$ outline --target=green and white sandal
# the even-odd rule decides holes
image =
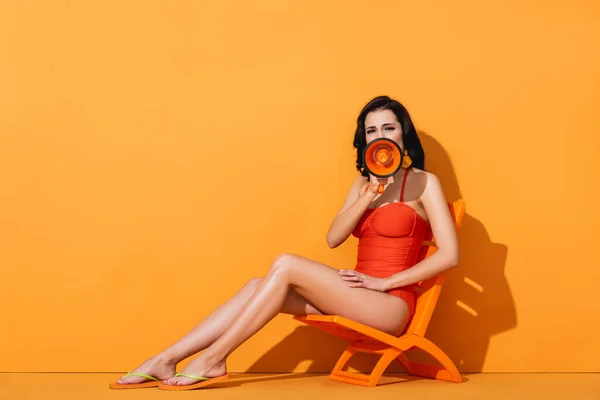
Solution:
[[[149,381],[139,383],[123,384],[115,382],[110,383],[109,388],[112,389],[135,389],[156,387],[162,382],[154,377],[146,374],[140,373],[134,373],[130,372],[125,375],[124,379],[131,376],[136,376],[145,378]]]
[[[178,391],[198,389],[212,384],[226,380],[231,377],[229,372],[221,376],[208,378],[206,377],[197,376],[181,373],[177,373],[174,377],[184,377],[196,380],[199,382],[189,385],[167,385],[161,382],[158,386],[159,389],[164,390]]]

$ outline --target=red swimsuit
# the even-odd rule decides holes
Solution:
[[[424,239],[430,224],[422,218],[414,209],[406,204],[403,197],[406,180],[408,173],[408,168],[404,175],[399,202],[395,202],[373,209],[367,209],[355,227],[353,235],[359,239],[356,271],[372,276],[382,278],[388,277],[415,265]],[[386,292],[403,299],[408,303],[411,318],[416,304],[414,285],[390,289]]]

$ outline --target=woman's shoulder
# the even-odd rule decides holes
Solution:
[[[416,174],[427,175],[433,173],[414,167],[410,167],[411,171]]]
[[[411,168],[416,178],[417,178],[421,180],[425,183],[429,183],[430,181],[434,184],[440,183],[438,178],[434,173],[413,167]]]
[[[412,168],[413,176],[413,185],[419,188],[422,196],[428,192],[437,192],[441,187],[441,183],[437,175],[431,172],[423,170],[416,168]]]

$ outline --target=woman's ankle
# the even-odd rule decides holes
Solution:
[[[167,365],[174,365],[178,364],[179,360],[177,360],[171,352],[165,351],[155,356],[155,358],[160,364]]]

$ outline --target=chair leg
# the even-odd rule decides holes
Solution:
[[[344,352],[340,357],[337,362],[333,369],[332,373],[338,371],[342,371],[344,367],[350,358],[355,354],[356,354],[357,350],[355,349],[350,345],[349,345]]]
[[[376,386],[380,379],[383,374],[388,367],[390,363],[400,355],[400,353],[398,350],[391,348],[383,353],[383,354],[375,366],[373,370],[369,376],[369,380],[368,385],[370,387]]]
[[[447,355],[437,346],[429,340],[425,338],[420,338],[415,344],[415,346],[423,350],[437,360],[442,366],[430,365],[421,363],[411,362],[402,354],[396,359],[406,368],[408,373],[412,375],[435,379],[453,382],[460,383],[463,379],[455,365]]]
[[[392,348],[389,349],[384,352],[375,366],[371,374],[367,375],[359,373],[353,373],[342,370],[345,365],[351,356],[355,354],[357,350],[349,346],[339,359],[330,375],[329,380],[363,386],[372,387],[376,386],[384,372],[392,361],[397,358],[401,351]]]
[[[412,372],[412,364],[404,353],[400,353],[397,357],[396,359],[397,359],[406,371],[408,374],[413,375]]]

